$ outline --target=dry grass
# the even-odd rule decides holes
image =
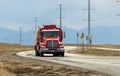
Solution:
[[[28,50],[32,50],[34,48],[31,46],[27,46],[16,44],[0,43],[0,53],[9,52],[15,52]],[[6,63],[0,62],[0,76],[15,76],[17,75],[12,72],[10,72],[6,69],[6,65],[7,66],[11,67],[9,68],[13,67],[9,65]]]
[[[1,63],[5,64],[3,68],[6,70],[4,70],[0,71],[5,73],[6,74],[1,73],[3,74],[0,74],[0,76],[109,76],[111,75],[103,74],[99,73],[94,71],[94,72],[89,70],[83,69],[75,69],[70,67],[58,65],[56,67],[56,65],[54,66],[42,64],[24,64],[12,62],[4,61]]]
[[[104,56],[120,56],[120,52],[118,51],[111,51],[107,50],[95,49],[89,49],[87,50],[85,49],[84,53],[80,51],[82,50],[76,50],[78,49],[69,51],[69,53],[80,54],[82,54],[87,55],[85,54],[89,55],[93,55]],[[120,45],[116,45],[106,44],[98,44],[100,45],[96,44],[91,44],[93,45],[89,45],[89,47],[98,47],[107,48],[111,48],[120,49]],[[66,44],[66,46],[78,46],[75,44]],[[86,44],[83,46],[88,47],[88,45]],[[79,44],[79,48],[80,47],[83,45]]]
[[[33,46],[28,46],[16,44],[10,44],[4,43],[0,43],[0,52],[14,52],[19,51],[32,50],[33,48]]]
[[[17,76],[14,74],[9,72],[5,69],[5,65],[1,62],[0,63],[0,76]]]
[[[12,54],[11,52],[16,52],[26,50],[31,50],[34,48],[31,46],[23,46],[16,44],[12,44],[0,43],[0,76],[77,76],[81,75],[82,76],[111,76],[103,73],[98,72],[85,69],[72,67],[71,66],[67,66],[59,64],[57,64],[45,61],[26,58],[19,57]]]
[[[93,44],[88,46],[94,47],[98,47],[109,48],[113,48],[120,49],[120,45],[116,45],[108,44]],[[65,44],[65,46],[77,46],[77,44]],[[86,47],[89,45],[87,44],[83,45]],[[79,46],[82,46],[82,44],[79,44]]]
[[[106,50],[94,49],[90,49],[86,50],[86,48],[84,52],[83,52],[80,50],[76,50],[78,49],[69,51],[69,53],[79,54],[90,55],[104,56],[120,56],[120,51],[112,51]]]

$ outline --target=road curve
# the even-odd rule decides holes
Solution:
[[[57,63],[64,64],[77,67],[88,69],[94,70],[109,74],[115,76],[120,76],[120,57],[109,57],[97,56],[93,56],[77,55],[73,54],[65,53],[65,57],[54,57],[51,55],[45,55],[45,57],[37,57],[34,55],[34,51],[32,50],[33,51],[28,51],[16,53],[16,55],[24,57],[32,58],[36,59],[40,59],[53,62]],[[77,48],[75,47],[67,46],[65,47],[66,51],[67,51]]]

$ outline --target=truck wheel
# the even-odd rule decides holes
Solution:
[[[39,52],[37,50],[37,46],[35,44],[34,48],[35,52],[35,56],[40,56]]]
[[[64,57],[64,52],[61,52],[61,57]]]
[[[53,56],[56,56],[56,53],[53,53]]]
[[[60,53],[56,54],[59,56],[60,56]]]
[[[60,56],[60,53],[53,53],[53,56]]]
[[[57,56],[57,53],[53,53],[53,56]]]
[[[39,52],[37,51],[35,51],[35,56],[40,56]]]
[[[40,56],[43,57],[44,55],[44,53],[42,52],[40,52]]]

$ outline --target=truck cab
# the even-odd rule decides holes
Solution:
[[[63,58],[64,54],[65,51],[64,50],[64,45],[62,41],[63,39],[63,34],[61,28],[56,27],[56,25],[45,25],[37,31],[35,38],[35,55],[38,56],[44,56],[44,54],[53,54],[53,56],[62,56]]]

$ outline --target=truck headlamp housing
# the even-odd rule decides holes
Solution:
[[[60,48],[64,48],[64,45],[60,45]]]
[[[45,48],[45,46],[41,46],[41,48]]]

